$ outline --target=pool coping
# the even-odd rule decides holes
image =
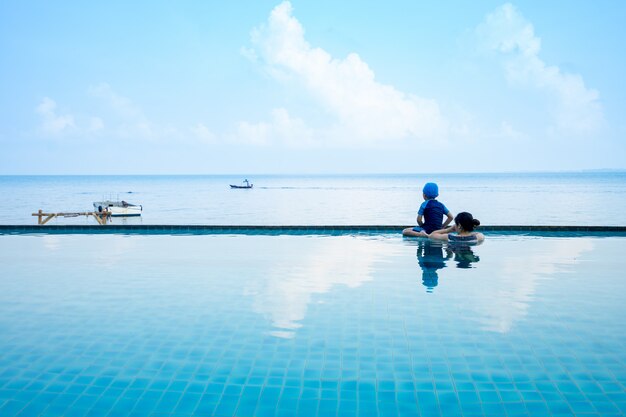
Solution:
[[[105,226],[95,225],[0,225],[0,235],[5,234],[248,234],[340,234],[395,234],[410,226],[406,225],[116,225],[110,224]],[[565,233],[572,232],[598,234],[626,234],[626,226],[561,226],[539,225],[482,225],[479,230],[483,232],[534,233]]]

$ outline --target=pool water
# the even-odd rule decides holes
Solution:
[[[0,235],[0,416],[16,416],[430,416],[623,416],[626,412],[626,316],[624,267],[625,237],[561,237],[491,235],[478,247],[454,247],[391,235],[300,236],[210,235],[182,236],[156,235]]]

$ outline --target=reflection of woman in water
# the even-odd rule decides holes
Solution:
[[[454,259],[457,263],[457,268],[472,268],[471,264],[480,261],[479,256],[475,255],[471,248],[469,244],[459,244],[450,242],[448,248],[450,250],[454,253]]]
[[[444,257],[444,248],[441,243],[424,240],[425,241],[420,240],[418,243],[417,253],[418,263],[422,270],[422,283],[427,288],[427,292],[432,292],[433,288],[438,285],[438,270],[446,267],[446,261],[452,257],[452,252],[447,251]]]

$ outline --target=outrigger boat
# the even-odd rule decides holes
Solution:
[[[246,184],[244,185],[232,185],[231,183],[230,187],[233,189],[249,189],[253,188],[253,184],[249,183],[249,182],[246,178],[243,182]]]
[[[106,201],[94,202],[93,205],[97,212],[101,213],[107,211],[112,217],[131,216],[140,216],[142,211],[142,205],[131,204],[123,200],[118,201],[104,200]]]

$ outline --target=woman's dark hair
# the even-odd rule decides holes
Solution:
[[[456,215],[454,220],[456,224],[461,226],[465,231],[470,232],[474,230],[474,228],[480,225],[480,221],[478,219],[474,219],[471,213],[465,212],[461,212]]]

